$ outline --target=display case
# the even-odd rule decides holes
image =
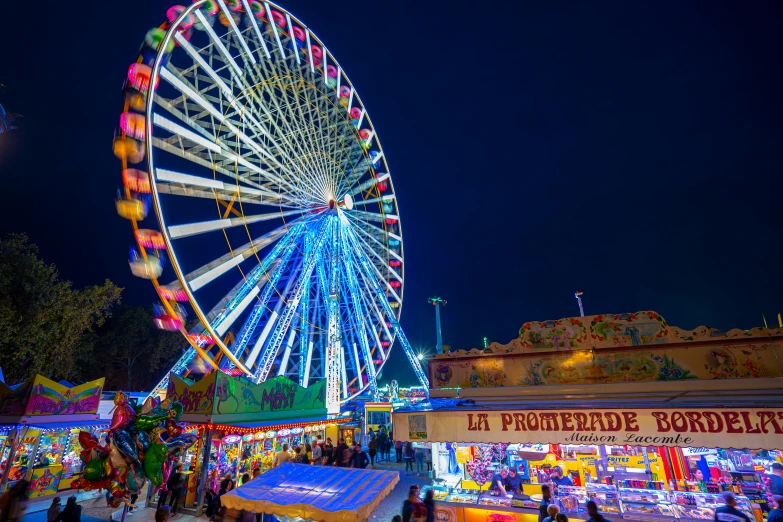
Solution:
[[[562,512],[570,514],[584,512],[586,512],[587,492],[585,487],[573,486],[559,486],[557,501]]]
[[[474,490],[463,489],[457,488],[453,488],[449,493],[445,500],[447,502],[464,503],[468,503],[477,504],[479,497],[478,491]]]
[[[513,495],[496,495],[491,492],[487,491],[482,491],[479,497],[478,504],[483,506],[502,507],[512,507],[512,499]]]
[[[684,520],[714,520],[716,508],[725,504],[722,495],[709,493],[676,491],[671,493],[671,499],[677,510],[677,517]],[[737,504],[736,508],[746,514],[752,520],[756,520],[747,497],[741,496],[735,496]]]
[[[675,506],[671,505],[669,493],[663,490],[634,488],[627,488],[619,487],[618,492],[620,500],[624,519],[633,520],[660,520],[673,519],[677,517],[679,513]]]
[[[612,485],[593,483],[587,483],[586,488],[587,498],[595,502],[600,513],[605,514],[620,514],[621,510],[616,486]]]

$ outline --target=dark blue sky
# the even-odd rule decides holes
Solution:
[[[406,281],[403,325],[415,346],[434,346],[434,313],[426,298],[437,293],[450,301],[444,312],[444,341],[456,347],[479,346],[482,336],[505,343],[513,338],[523,322],[577,315],[573,291],[583,289],[587,314],[654,309],[676,326],[751,327],[782,311],[780,194],[783,169],[783,2],[728,2],[348,2],[334,2],[296,1],[283,4],[313,29],[339,59],[370,111],[395,179],[405,240]],[[113,198],[121,179],[110,145],[118,117],[122,79],[147,29],[162,22],[168,2],[149,1],[130,3],[87,1],[32,18],[23,2],[5,5],[4,47],[0,61],[0,104],[24,115],[20,131],[0,137],[0,188],[4,210],[0,231],[26,231],[41,248],[43,255],[79,286],[108,278],[125,287],[124,302],[143,305],[156,299],[152,286],[131,276],[125,258],[132,239],[129,225],[115,214]],[[408,381],[408,370],[395,375]]]

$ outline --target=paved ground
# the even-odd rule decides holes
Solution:
[[[390,522],[393,516],[401,513],[402,504],[407,497],[408,491],[411,485],[416,484],[420,486],[431,484],[431,479],[425,474],[417,476],[414,472],[404,472],[404,464],[397,464],[392,453],[392,463],[384,462],[376,463],[375,469],[381,469],[397,471],[400,473],[400,480],[398,484],[388,497],[382,501],[370,518],[370,522]],[[111,520],[111,514],[118,509],[107,508],[104,497],[99,495],[98,497],[79,501],[82,508],[82,522],[95,522]],[[137,504],[140,508],[127,516],[127,522],[154,522],[155,509],[145,509],[146,489],[139,497]],[[48,503],[37,503],[28,505],[27,513],[22,517],[22,522],[45,522]],[[199,517],[182,513],[171,518],[172,522],[206,522],[206,516]]]

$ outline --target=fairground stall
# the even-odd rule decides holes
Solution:
[[[323,441],[328,433],[352,418],[327,415],[325,401],[325,381],[319,381],[305,389],[282,375],[255,385],[241,377],[230,376],[222,372],[213,372],[194,384],[175,375],[170,375],[167,399],[181,403],[183,407],[182,421],[190,424],[190,428],[200,435],[199,442],[190,448],[182,461],[189,479],[186,506],[192,506],[203,502],[205,488],[217,491],[221,479],[230,474],[235,480],[257,468],[264,472],[271,468],[274,455],[287,443],[291,453],[295,447],[314,443],[319,436]]]
[[[73,481],[81,477],[83,464],[80,458],[81,448],[78,441],[79,431],[90,431],[99,439],[108,426],[107,422],[99,420],[98,411],[104,380],[100,379],[76,386],[52,381],[40,375],[28,381],[12,386],[0,382],[0,463],[0,491],[6,491],[18,481],[24,479],[29,481],[28,497],[33,499],[71,492]]]
[[[439,519],[460,522],[531,520],[538,515],[542,484],[550,484],[556,503],[571,519],[586,519],[585,502],[593,499],[605,516],[639,520],[713,520],[715,507],[723,503],[721,492],[734,491],[740,509],[760,522],[769,510],[770,493],[767,484],[773,462],[783,461],[783,371],[778,361],[783,352],[783,331],[776,329],[721,332],[703,327],[689,332],[670,326],[654,311],[634,314],[604,315],[525,324],[518,339],[507,345],[443,354],[430,360],[431,401],[393,412],[394,439],[432,446],[435,496],[441,501]],[[506,491],[489,491],[499,478]],[[507,475],[504,466],[517,470],[517,476]]]

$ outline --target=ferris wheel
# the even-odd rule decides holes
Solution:
[[[185,376],[198,364],[244,375],[257,383],[282,374],[304,386],[326,378],[329,410],[361,393],[377,394],[377,379],[397,339],[425,389],[427,378],[399,325],[404,285],[403,237],[394,187],[380,141],[362,100],[339,63],[310,29],[277,4],[249,0],[197,0],[189,6],[171,6],[166,23],[147,32],[139,57],[129,68],[119,129],[113,148],[122,165],[124,188],[117,202],[118,213],[132,222],[136,241],[129,260],[133,274],[153,281],[162,302],[155,307],[156,322],[160,328],[182,331],[191,346],[172,371]],[[186,332],[184,303],[189,303],[199,326]],[[161,285],[166,265],[173,267],[172,282]]]

